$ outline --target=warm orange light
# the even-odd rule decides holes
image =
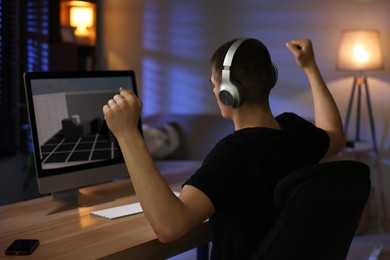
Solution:
[[[89,36],[89,32],[88,28],[92,27],[93,25],[93,8],[91,7],[71,7],[70,10],[70,24],[72,27],[76,27],[75,34],[77,36]]]
[[[380,45],[380,41],[379,32],[376,30],[345,30],[342,34],[340,45],[337,68],[341,70],[361,71],[374,70],[379,70],[383,69],[383,61],[381,49]]]
[[[353,48],[353,52],[354,60],[357,62],[362,64],[363,63],[367,62],[369,59],[370,58],[369,53],[362,44],[356,44]]]

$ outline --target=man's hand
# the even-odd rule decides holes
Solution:
[[[307,39],[302,39],[304,40],[293,40],[289,42],[286,43],[286,47],[291,51],[295,58],[298,65],[303,68],[307,68],[311,67],[316,66],[313,49],[311,41]]]
[[[142,107],[142,102],[138,99],[134,93],[127,91],[123,88],[119,88],[120,93],[116,95],[111,99],[108,102],[103,108],[104,118],[106,121],[108,126],[117,138],[123,134],[133,130],[138,131],[138,124]]]

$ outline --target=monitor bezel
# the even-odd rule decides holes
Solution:
[[[89,77],[93,78],[100,77],[130,77],[134,94],[138,96],[138,92],[136,83],[135,72],[131,70],[121,70],[119,71],[75,71],[53,72],[25,72],[23,75],[29,116],[30,129],[33,145],[34,158],[36,173],[38,178],[44,181],[45,177],[48,180],[55,176],[65,175],[60,179],[66,181],[66,175],[71,174],[74,172],[86,172],[92,168],[94,168],[98,174],[102,174],[105,176],[96,176],[96,183],[102,183],[100,182],[110,181],[109,174],[105,174],[103,169],[99,169],[109,166],[114,166],[125,163],[123,157],[107,160],[94,162],[78,165],[69,166],[53,169],[42,169],[42,162],[40,154],[40,148],[34,107],[31,80],[38,79],[74,78],[85,78]],[[70,187],[78,185],[69,185],[69,188],[81,188],[93,184],[92,181],[81,181],[85,183],[80,183],[80,187]],[[54,192],[59,187],[53,187],[53,192],[46,188],[39,191],[42,193]],[[138,123],[138,128],[142,136],[143,135],[141,118]],[[117,175],[119,176],[112,177],[128,177],[125,171]],[[119,167],[124,168],[124,165]],[[118,87],[118,94],[119,92],[119,86]]]

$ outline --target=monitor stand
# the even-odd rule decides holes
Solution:
[[[58,192],[54,192],[52,195],[54,199],[62,202],[80,207],[86,207],[107,202],[114,200],[115,199],[111,198],[94,194],[88,193],[82,193],[77,189],[71,189],[73,190],[69,190]]]

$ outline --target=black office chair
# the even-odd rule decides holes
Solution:
[[[280,216],[266,237],[260,244],[253,254],[251,259],[261,260],[270,259],[275,260],[284,259],[331,260],[346,259],[350,246],[371,189],[370,170],[366,164],[355,161],[333,161],[310,166],[296,171],[280,181],[274,192],[274,203],[281,211]]]

